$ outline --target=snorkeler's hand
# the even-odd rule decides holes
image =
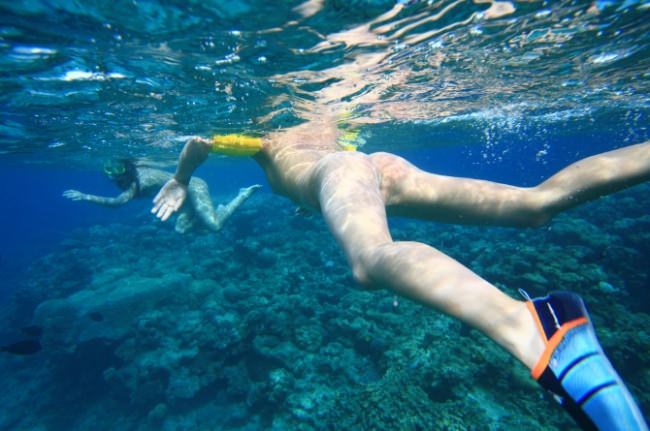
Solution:
[[[63,192],[63,197],[67,198],[74,201],[80,201],[87,200],[87,196],[86,194],[76,190],[67,190]]]
[[[160,220],[165,221],[176,211],[181,207],[187,195],[187,186],[180,183],[175,179],[171,178],[161,189],[153,200],[154,206],[151,212],[155,214]]]

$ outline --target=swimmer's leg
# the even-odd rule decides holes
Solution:
[[[314,167],[312,183],[328,226],[344,250],[355,277],[361,284],[373,288],[387,288],[454,317],[480,330],[527,366],[541,385],[561,396],[572,395],[562,403],[585,429],[611,430],[611,421],[623,414],[633,430],[646,430],[642,417],[624,385],[605,357],[596,339],[581,300],[572,294],[556,294],[526,302],[514,300],[458,262],[434,248],[422,243],[393,241],[388,229],[379,172],[370,158],[358,153],[335,153],[324,158]],[[610,380],[597,380],[609,387],[605,390],[598,384],[581,385],[580,377],[593,378],[596,370]]]
[[[214,231],[219,231],[227,220],[236,210],[245,201],[257,190],[262,187],[260,185],[255,185],[245,188],[240,189],[238,195],[226,205],[221,205],[215,210],[210,196],[208,187],[204,180],[193,176],[190,182],[188,191],[188,195],[193,206],[197,217],[210,229]]]
[[[457,223],[516,226],[539,226],[558,213],[583,203],[650,179],[650,141],[586,158],[570,165],[536,187],[525,188],[474,179],[453,177],[431,174],[417,168],[402,158],[386,153],[371,154],[371,159],[382,175],[381,189],[389,212],[398,215]]]
[[[193,211],[186,208],[182,208],[176,219],[175,226],[175,231],[181,234],[183,234],[193,229],[196,225],[196,217]]]
[[[312,174],[314,190],[329,228],[343,249],[357,281],[367,287],[389,289],[459,319],[483,332],[532,369],[543,349],[543,343],[539,336],[533,319],[524,302],[514,300],[458,262],[432,247],[418,242],[394,242],[389,232],[383,198],[380,188],[380,175],[368,156],[358,153],[339,152],[329,155],[317,163]]]
[[[536,187],[538,194],[545,202],[546,210],[553,215],[583,203],[650,180],[650,141],[625,147],[586,158],[574,163],[560,171]]]

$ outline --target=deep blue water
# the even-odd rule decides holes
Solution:
[[[27,337],[21,327],[37,323],[43,350],[29,356],[0,355],[0,429],[41,430],[123,429],[128,430],[295,430],[368,429],[566,430],[575,426],[553,401],[533,386],[526,370],[476,331],[388,292],[360,291],[320,215],[296,215],[294,203],[273,194],[261,170],[252,160],[213,157],[195,173],[208,183],[214,203],[226,202],[242,187],[258,183],[264,187],[239,209],[218,235],[199,230],[182,235],[150,215],[151,197],[136,200],[116,209],[63,199],[63,190],[72,189],[103,196],[116,196],[120,191],[101,171],[106,159],[129,157],[163,164],[170,173],[187,136],[237,132],[265,133],[320,116],[326,106],[365,140],[359,152],[390,151],[431,172],[531,187],[578,159],[650,139],[650,4],[647,0],[530,2],[420,1],[402,9],[389,0],[261,1],[0,1],[0,285],[1,345]],[[563,213],[539,229],[469,227],[391,219],[394,239],[418,241],[436,246],[512,296],[522,287],[537,296],[556,289],[576,290],[588,303],[602,343],[646,414],[650,411],[650,339],[646,330],[650,322],[650,224],[647,183]],[[360,68],[353,65],[362,58],[371,63]]]
[[[101,161],[95,161],[96,169],[62,167],[51,164],[26,165],[17,155],[4,159],[0,171],[1,194],[5,197],[6,207],[0,227],[1,267],[4,276],[13,280],[29,267],[29,262],[50,251],[74,229],[118,222],[128,222],[133,213],[146,214],[150,207],[150,199],[138,199],[116,209],[62,200],[62,191],[72,188],[81,188],[86,192],[104,196],[116,196],[120,191],[101,171]],[[500,139],[490,151],[503,154],[499,160],[486,163],[480,149],[473,145],[459,145],[434,148],[397,149],[394,153],[400,155],[422,169],[441,174],[484,179],[523,186],[535,185],[567,165],[581,158],[611,149],[612,140],[621,138],[615,135],[613,139],[609,136],[582,136],[578,138],[547,140],[549,147],[555,150],[544,156],[543,163],[534,155],[539,142],[516,141],[514,135]],[[260,169],[251,161],[238,161],[234,163],[221,160],[201,167],[197,174],[213,185],[213,193],[221,196],[254,183],[262,184],[270,194],[269,186]],[[13,281],[4,285],[1,296],[5,297],[15,285]],[[158,222],[151,216],[151,222]]]
[[[49,252],[74,229],[119,222],[134,223],[130,220],[134,214],[146,215],[151,208],[152,198],[137,199],[122,207],[108,208],[90,204],[70,201],[62,198],[63,191],[70,189],[81,189],[85,192],[103,196],[117,196],[121,191],[101,172],[102,162],[98,160],[96,169],[74,168],[52,165],[27,165],[15,155],[2,161],[0,168],[0,192],[5,199],[3,222],[0,226],[0,272],[3,278],[11,281],[2,285],[0,295],[5,301],[33,260]],[[256,183],[265,184],[264,174],[250,161],[232,163],[210,163],[196,173],[213,185],[215,195],[232,194],[241,187]],[[151,223],[156,222],[152,214]]]

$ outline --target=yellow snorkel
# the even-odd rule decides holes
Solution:
[[[337,139],[337,143],[343,151],[356,151],[359,145],[366,142],[363,139],[359,137],[360,132],[357,130],[349,130],[342,133]]]
[[[211,139],[211,152],[213,152],[229,156],[250,156],[254,155],[260,151],[262,147],[262,138],[241,134],[228,134],[224,135],[214,135]]]
[[[356,151],[361,146],[365,144],[365,140],[360,136],[361,132],[360,127],[350,124],[349,120],[353,118],[353,110],[345,110],[338,115],[337,128],[342,132],[337,139],[337,144],[342,151]]]

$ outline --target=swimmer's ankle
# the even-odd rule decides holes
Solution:
[[[517,331],[516,340],[511,353],[527,367],[532,370],[545,350],[545,345],[543,337],[533,315],[530,310],[527,302],[521,301],[518,302],[516,320],[517,318]]]

